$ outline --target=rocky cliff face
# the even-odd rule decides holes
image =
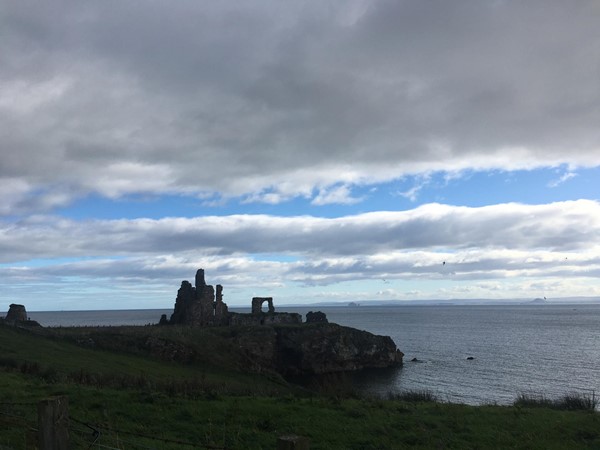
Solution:
[[[403,353],[399,351],[391,338],[387,336],[378,336],[368,332],[329,323],[319,323],[310,325],[294,326],[277,326],[250,331],[238,336],[237,344],[257,366],[273,369],[286,376],[297,375],[322,374],[336,372],[357,370],[367,368],[378,368],[398,366],[402,364]]]

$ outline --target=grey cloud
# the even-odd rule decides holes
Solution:
[[[387,288],[396,282],[426,283],[432,280],[451,279],[454,285],[453,292],[469,292],[498,291],[503,294],[510,292],[512,280],[519,279],[531,286],[524,291],[555,291],[563,295],[575,295],[568,290],[584,282],[589,293],[590,280],[599,277],[600,257],[597,251],[584,251],[576,255],[566,266],[563,253],[544,251],[511,251],[490,249],[486,251],[471,251],[448,254],[421,251],[338,258],[320,258],[293,262],[259,261],[243,256],[221,257],[200,257],[191,253],[187,256],[160,256],[86,260],[33,267],[0,267],[0,279],[5,287],[4,295],[43,297],[45,292],[57,299],[64,297],[74,300],[74,305],[93,307],[93,300],[86,299],[88,291],[117,292],[120,299],[128,299],[130,306],[140,302],[140,292],[144,292],[144,301],[160,302],[164,306],[171,306],[165,302],[172,299],[181,279],[191,279],[197,267],[202,266],[210,275],[211,282],[225,285],[228,298],[244,306],[250,289],[268,290],[292,285],[309,290],[317,287],[351,281],[374,282],[371,286],[386,288],[380,294],[392,298],[399,296],[394,289]],[[363,284],[367,290],[361,293],[337,292],[338,299],[368,298],[369,284]],[[449,258],[446,268],[441,266],[440,258]],[[66,279],[79,281],[66,283]]]
[[[369,213],[330,219],[306,216],[284,217],[261,215],[237,215],[218,217],[147,219],[76,222],[60,218],[35,217],[15,223],[4,222],[0,229],[0,256],[2,263],[39,258],[173,254],[190,251],[205,255],[276,254],[322,257],[352,255],[366,255],[405,250],[424,250],[501,248],[529,250],[542,249],[561,251],[579,250],[600,245],[600,205],[593,201],[581,200],[540,205],[503,204],[477,208],[457,207],[435,204],[425,205],[410,211]]]
[[[83,3],[66,0],[49,4],[3,1],[1,20],[0,134],[3,144],[0,183],[7,184],[16,176],[43,193],[64,182],[73,187],[73,196],[94,192],[115,196],[140,191],[251,195],[297,182],[302,188],[294,192],[288,185],[281,199],[338,184],[371,183],[421,171],[549,166],[564,162],[576,165],[598,165],[600,105],[598,53],[600,9],[596,2],[397,2],[311,2],[300,5],[265,1],[238,4],[183,1],[174,3],[116,2]],[[163,170],[163,181],[140,186],[133,178],[116,190],[111,187],[113,180],[129,176],[116,169],[126,162]],[[21,93],[17,103],[9,101],[18,85]]]

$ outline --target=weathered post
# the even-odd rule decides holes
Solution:
[[[278,437],[276,450],[310,450],[310,442],[308,438],[300,436],[294,435],[286,435]]]
[[[69,433],[68,428],[69,424],[68,405],[68,398],[65,396],[59,396],[41,400],[38,404],[38,437],[40,450],[69,450]]]

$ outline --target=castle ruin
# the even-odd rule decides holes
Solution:
[[[228,324],[228,307],[223,301],[223,288],[220,284],[216,286],[216,295],[212,285],[207,285],[205,281],[203,269],[199,269],[196,274],[195,279],[195,286],[192,286],[190,282],[186,280],[182,281],[181,286],[178,291],[173,314],[171,316],[169,323],[199,326],[222,326]]]
[[[232,312],[228,310],[227,304],[223,302],[223,285],[216,285],[216,293],[212,285],[207,285],[205,281],[204,270],[199,268],[195,277],[195,287],[187,279],[182,282],[177,294],[174,311],[169,320],[163,315],[159,324],[174,324],[207,327],[207,326],[254,325],[285,324],[302,324],[302,315],[295,313],[276,313],[272,297],[253,297],[252,302],[252,309],[250,314]],[[268,306],[268,312],[262,312],[262,306],[266,302]]]

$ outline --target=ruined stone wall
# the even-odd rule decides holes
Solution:
[[[273,305],[273,297],[252,297],[252,314],[258,315],[262,314],[262,306],[266,301],[268,304],[268,313],[275,313],[275,309]]]
[[[183,281],[181,286],[178,292],[173,313],[169,321],[170,324],[179,324],[197,326],[215,326],[226,325],[228,321],[228,310],[227,306],[223,301],[222,286],[218,285],[216,300],[214,286],[205,284],[204,269],[199,269],[195,275],[195,288],[187,281]]]
[[[281,313],[267,313],[255,314],[233,313],[229,313],[229,325],[248,326],[275,325],[276,324],[302,324],[302,316],[297,313],[287,313],[283,312]]]
[[[26,310],[24,305],[14,304],[9,305],[9,310],[4,320],[8,323],[22,322],[27,321],[28,317],[27,316]]]

